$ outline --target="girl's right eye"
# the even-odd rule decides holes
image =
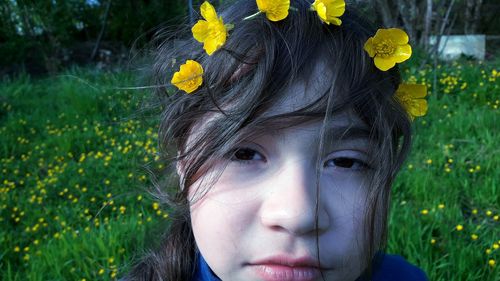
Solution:
[[[265,160],[264,156],[255,150],[250,148],[239,148],[235,149],[232,155],[231,160],[244,163],[246,162],[253,161],[265,161]]]

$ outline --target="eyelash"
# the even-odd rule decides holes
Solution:
[[[333,168],[339,169],[343,169],[347,170],[351,169],[355,171],[361,171],[366,169],[370,169],[369,165],[365,162],[361,160],[355,158],[347,157],[338,157],[327,160],[324,164],[324,168],[329,167],[329,162],[334,164]],[[251,161],[257,161],[261,160],[266,161],[264,156],[260,153],[252,148],[244,147],[236,148],[231,152],[231,160],[237,162],[241,164],[250,164]],[[249,159],[255,157],[255,155],[259,155],[261,159]],[[246,152],[246,155],[236,155],[242,152]],[[248,159],[241,159],[246,158]]]
[[[332,168],[340,169],[344,169],[346,170],[351,169],[355,171],[360,171],[368,169],[370,169],[369,165],[363,161],[355,158],[345,157],[337,157],[329,160],[325,162],[324,167],[328,167],[328,163],[333,162],[335,166]],[[355,166],[354,168],[352,167]]]
[[[265,162],[265,157],[255,150],[247,147],[241,147],[239,148],[235,148],[231,153],[231,160],[237,162],[241,164],[250,164],[250,161],[255,160],[255,159],[241,159],[237,158],[237,153],[242,152],[248,152],[252,153],[252,156],[255,156],[256,154],[260,155],[261,159],[257,159],[258,160],[264,160]],[[244,155],[239,155],[242,156]]]

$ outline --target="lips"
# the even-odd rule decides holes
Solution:
[[[266,281],[312,281],[318,279],[321,275],[321,271],[323,268],[318,267],[318,261],[310,257],[302,257],[296,258],[284,255],[277,255],[250,263],[250,266],[257,276]]]

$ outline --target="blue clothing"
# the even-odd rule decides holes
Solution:
[[[380,266],[374,269],[373,277],[371,281],[426,281],[428,280],[425,273],[417,267],[409,263],[403,258],[397,255],[391,255],[383,254]],[[195,275],[192,281],[221,281],[211,270],[206,262],[200,254],[196,255],[198,260]],[[361,279],[356,280],[361,281]]]

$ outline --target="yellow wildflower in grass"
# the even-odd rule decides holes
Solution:
[[[261,13],[265,13],[267,18],[271,21],[279,21],[284,19],[288,16],[290,5],[290,0],[256,0],[257,5],[259,10]]]
[[[203,81],[202,77],[203,73],[203,69],[201,65],[197,62],[193,60],[187,60],[185,64],[181,65],[179,71],[174,73],[171,82],[173,85],[189,94],[196,90],[201,85]]]
[[[345,0],[315,0],[311,7],[315,10],[322,21],[328,24],[332,23],[332,24],[340,26],[342,22],[339,17],[343,15],[345,11]]]
[[[488,264],[492,267],[494,267],[496,263],[494,259],[490,259],[488,262]]]
[[[159,203],[155,202],[152,204],[152,206],[154,210],[158,210],[159,208]]]
[[[472,240],[477,240],[478,239],[478,235],[476,234],[472,234],[471,237]]]
[[[395,94],[396,99],[399,101],[406,111],[412,121],[416,117],[424,116],[427,113],[428,107],[427,101],[423,98],[427,95],[427,88],[425,85],[415,84],[400,84]]]
[[[409,59],[412,53],[412,48],[408,43],[409,39],[407,34],[403,30],[395,28],[388,29],[378,29],[375,35],[367,40],[364,46],[364,50],[368,53],[370,57],[374,58],[374,62],[376,67],[383,71],[386,71],[395,66],[396,63],[400,63]]]
[[[423,215],[426,215],[430,212],[426,209],[423,209],[423,211],[422,209],[420,213]]]
[[[223,22],[222,17],[218,17],[215,9],[209,2],[205,1],[200,8],[201,14],[204,20],[199,20],[192,28],[193,37],[198,41],[204,44],[203,48],[204,48],[208,55],[211,55],[217,50],[225,43],[227,35],[226,27]]]
[[[458,231],[462,231],[463,230],[463,226],[459,224],[459,225],[456,226],[456,230]]]

